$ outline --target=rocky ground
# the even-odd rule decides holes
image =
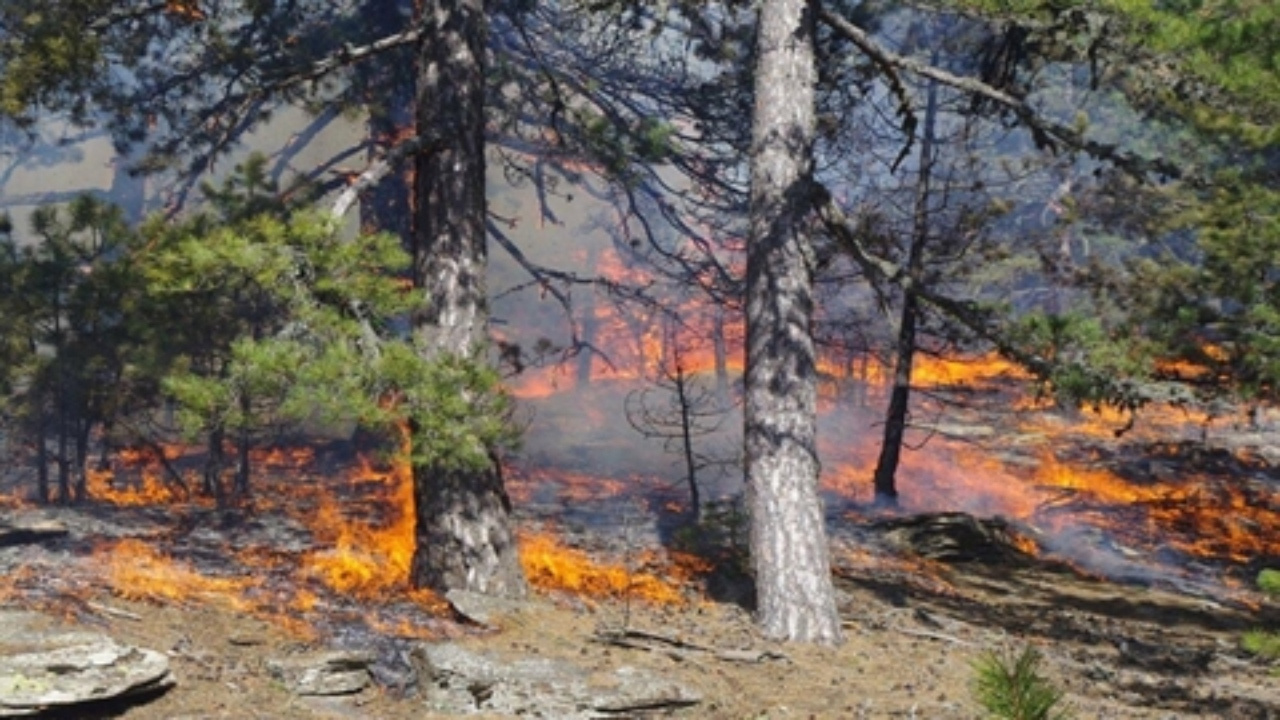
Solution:
[[[1106,572],[1080,573],[1059,559],[1026,554],[1042,543],[1033,527],[958,513],[909,513],[869,516],[832,504],[833,554],[847,641],[835,648],[781,645],[758,637],[749,618],[750,593],[729,540],[742,528],[731,512],[721,516],[712,538],[681,536],[679,509],[653,488],[592,476],[590,435],[585,428],[554,457],[532,459],[561,469],[544,477],[529,471],[509,477],[526,531],[554,522],[556,537],[594,560],[624,564],[630,589],[593,597],[572,590],[539,590],[526,602],[497,604],[462,595],[433,603],[394,589],[379,595],[328,590],[296,568],[337,541],[316,539],[317,495],[296,495],[300,487],[337,475],[281,473],[279,486],[259,494],[277,500],[231,511],[189,504],[36,508],[0,501],[0,717],[20,715],[42,705],[62,709],[60,717],[199,718],[650,717],[725,718],[982,718],[973,694],[974,662],[991,652],[1012,653],[1031,645],[1043,655],[1043,673],[1062,690],[1073,718],[1280,718],[1278,668],[1240,650],[1241,633],[1256,627],[1280,628],[1280,609],[1246,589],[1265,553],[1180,574],[1151,570],[1156,559],[1195,570],[1184,547],[1159,548],[1105,532],[1072,536],[1091,553],[1105,552]],[[1056,427],[1008,430],[977,417],[945,430],[967,444],[986,437],[1007,465],[1033,467],[1044,445],[1149,483],[1206,471],[1206,480],[1172,501],[1230,509],[1230,502],[1274,504],[1280,455],[1275,433],[1230,433],[1214,448],[1179,444],[1168,451],[1099,450],[1078,437],[1065,447]],[[698,539],[719,550],[714,568],[690,573],[644,559]],[[1122,498],[1105,507],[1082,493],[1062,493],[1055,508],[1127,521]],[[377,498],[352,480],[332,481],[343,508],[378,518]],[[671,591],[660,605],[641,600],[640,572],[650,572]],[[1250,527],[1237,518],[1226,526],[1270,543],[1274,527]],[[598,442],[615,462],[638,465],[611,440]],[[582,413],[543,410],[561,428]],[[9,471],[8,481],[29,488],[31,478]],[[161,556],[123,556],[138,545]],[[158,588],[134,585],[143,576],[160,578]],[[125,699],[85,704],[124,693]]]
[[[429,625],[431,637],[407,639],[317,615],[359,612],[357,607],[317,607],[313,633],[249,614],[228,600],[212,596],[164,602],[129,600],[91,580],[90,556],[77,555],[75,529],[70,536],[0,549],[0,564],[28,578],[10,585],[7,607],[38,606],[41,620],[0,638],[0,652],[11,658],[41,647],[66,647],[68,631],[106,635],[119,647],[147,649],[166,660],[171,678],[159,683],[152,665],[140,698],[97,706],[74,705],[63,717],[184,718],[358,718],[487,717],[908,718],[982,718],[972,693],[973,662],[987,651],[1013,651],[1030,643],[1043,653],[1045,674],[1066,691],[1067,704],[1078,718],[1280,718],[1280,692],[1273,668],[1239,651],[1239,634],[1253,626],[1280,625],[1280,611],[1229,597],[1193,597],[1181,592],[1083,578],[1062,567],[1008,557],[949,564],[894,554],[839,554],[838,584],[848,640],[837,648],[789,646],[763,641],[740,606],[699,598],[691,586],[687,604],[656,606],[637,601],[590,601],[571,594],[540,592],[527,602],[491,605],[464,596],[455,598],[455,615]],[[0,688],[24,675],[0,660]],[[57,674],[73,675],[64,656]]]

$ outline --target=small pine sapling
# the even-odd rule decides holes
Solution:
[[[1245,633],[1241,641],[1242,647],[1250,653],[1266,659],[1275,659],[1280,658],[1280,633],[1273,630],[1255,629]],[[1280,598],[1280,571],[1269,569],[1265,569],[1260,572],[1257,581],[1258,585],[1263,592],[1272,597]]]
[[[976,674],[973,690],[976,699],[992,718],[1003,720],[1066,720],[1069,716],[1062,706],[1063,693],[1040,673],[1041,654],[1032,646],[1026,646],[1017,654],[989,651],[985,653],[973,664]]]

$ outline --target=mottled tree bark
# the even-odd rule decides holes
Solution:
[[[462,356],[483,359],[488,317],[484,283],[487,258],[485,237],[484,72],[487,25],[483,0],[425,0],[421,9],[425,32],[419,49],[416,118],[420,135],[436,134],[446,138],[441,149],[420,154],[416,163],[413,244],[415,283],[427,292],[427,309],[414,319],[414,342],[426,357]],[[510,506],[496,458],[482,468],[463,469],[415,465],[416,547],[411,577],[416,585],[441,591],[464,589],[494,595],[519,596],[526,591],[511,525]]]
[[[813,253],[804,217],[809,204],[815,116],[814,20],[806,0],[765,0],[760,10],[753,124],[750,223],[746,282],[747,339],[744,440],[748,506],[751,518],[750,547],[757,588],[758,621],[767,636],[786,640],[833,643],[843,639],[835,605],[823,508],[818,492],[819,465],[816,444],[816,360],[811,328],[813,308]]]

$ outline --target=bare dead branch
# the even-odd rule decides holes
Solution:
[[[355,204],[362,193],[370,189],[388,175],[408,157],[421,152],[434,152],[440,148],[443,142],[440,136],[427,136],[419,135],[397,144],[382,157],[375,161],[341,192],[330,208],[330,215],[336,220],[341,221]]]
[[[97,602],[90,601],[85,604],[89,609],[107,616],[122,619],[138,622],[143,620],[142,616],[132,612]]]
[[[288,74],[279,74],[265,79],[265,92],[274,92],[307,82],[317,80],[334,71],[360,62],[396,48],[417,42],[422,36],[422,27],[416,26],[409,30],[379,39],[366,45],[357,47],[345,45],[336,52],[305,67]]]
[[[811,4],[820,20],[830,28],[853,43],[880,67],[895,67],[938,82],[953,88],[989,99],[1010,110],[1030,131],[1037,145],[1056,153],[1060,145],[1087,153],[1091,156],[1109,161],[1139,178],[1154,172],[1174,179],[1182,176],[1181,169],[1170,162],[1160,159],[1148,159],[1120,149],[1117,145],[1099,142],[1085,137],[1081,131],[1043,117],[1025,99],[1014,96],[975,78],[959,76],[915,58],[904,56],[882,47],[864,30],[828,8],[819,0],[811,0]],[[901,82],[891,75],[889,83]]]
[[[747,650],[726,650],[690,642],[682,639],[650,631],[635,629],[626,629],[615,631],[602,631],[595,634],[592,639],[598,642],[626,648],[645,650],[653,652],[690,651],[705,653],[721,660],[734,662],[757,663],[774,660],[791,661],[786,655],[772,650],[753,651]],[[687,652],[681,652],[680,656],[685,656]]]

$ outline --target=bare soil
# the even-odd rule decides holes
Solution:
[[[1068,572],[1042,567],[913,565],[879,560],[841,569],[837,578],[848,640],[835,648],[775,644],[758,637],[745,610],[735,605],[700,600],[683,607],[655,607],[636,602],[587,602],[578,597],[542,594],[501,619],[495,632],[441,624],[440,636],[497,658],[549,657],[570,661],[596,672],[624,666],[648,668],[697,690],[703,703],[670,715],[694,718],[983,718],[972,694],[973,663],[983,652],[1019,649],[1028,642],[1044,653],[1044,673],[1066,692],[1067,705],[1077,718],[1280,718],[1280,695],[1273,669],[1238,651],[1240,632],[1263,623],[1279,623],[1275,608],[1255,610],[1230,602],[1080,578]],[[101,709],[94,717],[172,720],[178,718],[433,718],[413,688],[373,687],[354,697],[322,700],[295,697],[266,671],[266,660],[336,643],[337,637],[305,638],[217,603],[176,605],[132,602],[103,594],[73,608],[68,621],[91,625],[121,640],[169,653],[179,681],[174,689],[143,704]],[[633,629],[682,642],[683,646],[649,651],[600,643],[601,632]],[[768,659],[753,663],[725,659],[707,649],[736,650],[769,651]]]
[[[777,644],[758,636],[743,605],[750,594],[741,579],[721,571],[686,588],[689,603],[654,607],[636,599],[589,600],[569,594],[541,593],[485,630],[447,617],[424,620],[394,603],[368,606],[353,598],[325,597],[303,616],[278,615],[315,629],[306,635],[219,601],[134,602],[119,596],[100,577],[92,545],[97,539],[135,536],[213,575],[269,574],[272,561],[317,550],[315,540],[299,520],[155,506],[47,511],[71,528],[74,538],[24,550],[17,558],[0,551],[0,603],[35,607],[169,655],[179,684],[145,703],[75,712],[70,717],[117,717],[137,720],[191,718],[432,718],[426,700],[407,678],[384,678],[356,696],[324,700],[297,697],[268,672],[268,660],[326,648],[369,649],[384,658],[403,654],[417,642],[455,642],[498,659],[556,658],[602,673],[625,666],[648,669],[697,691],[703,702],[670,716],[735,720],[774,718],[983,718],[973,693],[974,663],[987,652],[1013,652],[1031,644],[1044,655],[1044,674],[1066,693],[1065,703],[1074,718],[1217,718],[1243,720],[1280,718],[1280,689],[1276,666],[1247,656],[1239,647],[1242,633],[1256,627],[1280,628],[1280,609],[1241,589],[1108,580],[1084,576],[1058,564],[1033,560],[944,563],[922,560],[903,550],[867,548],[867,528],[835,537],[833,550],[846,642],[833,648]],[[561,472],[556,479],[513,478],[526,524],[555,519],[564,538],[594,557],[616,559],[621,546],[669,547],[675,534],[651,516],[660,497],[627,484]],[[602,634],[627,629],[668,639],[646,650],[601,642]],[[533,457],[533,467],[591,466],[586,450],[564,443],[563,457]],[[262,586],[289,598],[299,579],[285,572]],[[408,618],[424,639],[397,636],[396,617]],[[343,507],[359,508],[359,486],[351,485]],[[618,464],[643,466],[646,459],[612,454]],[[636,496],[654,501],[631,514]],[[297,487],[310,481],[293,473],[286,480]],[[262,567],[237,565],[254,556]]]

